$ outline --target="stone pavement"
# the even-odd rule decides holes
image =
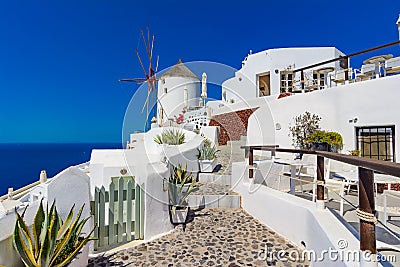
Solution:
[[[178,226],[170,233],[153,241],[123,250],[107,257],[101,256],[91,259],[88,266],[228,266],[232,267],[239,266],[309,266],[309,262],[294,262],[289,259],[278,259],[274,251],[284,251],[290,255],[301,253],[301,249],[297,247],[258,221],[241,209],[204,209],[191,212],[187,226]],[[265,259],[259,258],[265,256],[265,249],[271,254]]]

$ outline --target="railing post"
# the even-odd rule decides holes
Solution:
[[[249,164],[249,179],[252,179],[253,177],[253,149],[250,145],[248,154],[249,158],[248,156],[249,160],[248,158]]]
[[[305,86],[304,73],[302,69],[301,72],[301,88],[304,93]]]
[[[318,180],[317,189],[317,197],[316,204],[317,208],[322,209],[326,208],[325,207],[324,196],[324,186],[323,184],[325,180],[324,175],[324,157],[318,155],[317,158],[317,182]]]
[[[360,241],[361,259],[360,266],[378,266],[377,258],[376,241],[376,234],[375,223],[366,221],[360,218]],[[368,213],[373,216],[375,212],[374,187],[374,180],[373,171],[360,167],[358,168],[359,174],[359,208],[361,212]]]
[[[13,199],[13,190],[14,192],[13,188],[8,188],[7,198],[11,200]]]

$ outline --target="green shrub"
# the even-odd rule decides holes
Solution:
[[[74,205],[71,209],[64,222],[57,212],[54,201],[49,211],[47,206],[45,213],[42,201],[35,216],[31,232],[24,220],[25,209],[21,216],[17,211],[16,213],[17,219],[14,230],[13,239],[13,244],[25,265],[30,267],[33,266],[47,267],[48,266],[67,266],[76,256],[88,241],[93,240],[90,236],[94,230],[91,231],[88,236],[84,237],[81,234],[83,227],[90,217],[80,220],[83,209],[83,205],[74,220],[73,217]]]
[[[335,145],[340,149],[343,147],[343,139],[341,135],[339,133],[335,132],[327,132],[326,134],[329,141],[328,140],[328,144],[332,146]]]
[[[335,132],[328,132],[320,130],[316,130],[308,139],[308,141],[310,144],[316,142],[324,142],[328,143],[328,145],[332,146],[336,146],[340,149],[342,148],[343,144],[343,139],[341,135],[339,133]]]
[[[319,130],[318,130],[314,132],[313,133],[310,137],[309,137],[307,141],[310,143],[319,142],[325,142],[329,144],[329,138],[327,134],[327,132]]]
[[[309,113],[311,112],[306,111],[305,113],[298,116],[294,118],[295,122],[294,126],[289,126],[290,134],[289,134],[292,138],[293,145],[298,148],[303,149],[311,149],[311,145],[309,141],[310,136],[317,130],[319,130],[319,123],[321,119],[318,115]]]

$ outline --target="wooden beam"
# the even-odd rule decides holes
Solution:
[[[317,156],[317,180],[323,182],[325,181],[324,174],[324,158],[321,156]],[[321,200],[324,201],[324,186],[318,184],[317,187],[317,200]]]

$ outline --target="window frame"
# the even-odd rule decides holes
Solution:
[[[360,151],[360,156],[368,158],[372,158],[374,159],[379,157],[385,155],[385,159],[380,159],[380,160],[396,162],[395,138],[395,125],[377,125],[375,126],[361,126],[355,127],[356,149]],[[369,137],[376,136],[380,136],[380,129],[384,129],[384,139],[382,142],[378,137],[376,141],[371,140],[369,150],[369,154],[365,155],[361,144],[364,140],[360,139],[361,135],[361,131],[368,130],[369,135],[363,135]],[[377,155],[371,154],[372,148],[372,143],[378,142],[377,146],[378,150],[377,151]],[[384,151],[385,153],[381,155],[380,152],[380,143],[384,143],[385,149]],[[374,129],[376,131],[370,131]],[[375,133],[375,135],[372,134]]]

